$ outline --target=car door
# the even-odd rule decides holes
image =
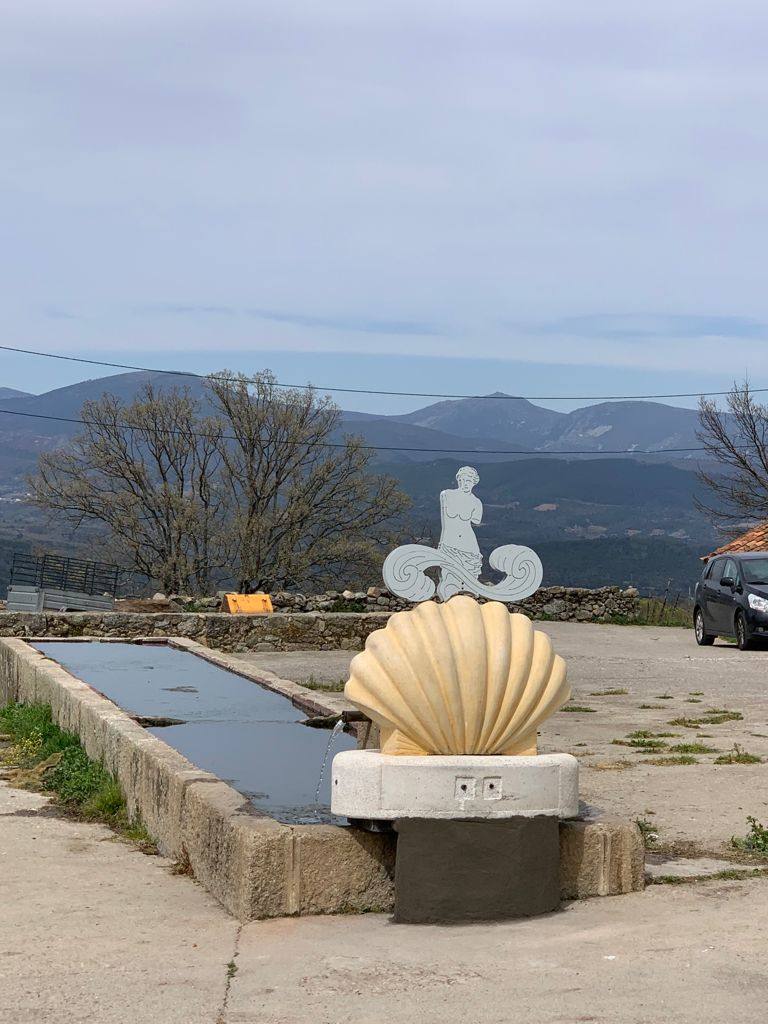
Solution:
[[[726,559],[721,558],[713,561],[708,572],[702,580],[702,604],[704,613],[706,628],[713,633],[719,631],[721,619],[719,616],[721,591],[720,584]]]
[[[738,582],[739,574],[738,566],[734,559],[728,558],[724,562],[717,586],[718,595],[716,604],[717,612],[717,628],[723,633],[734,633],[734,620],[736,601],[735,586]],[[725,580],[730,580],[733,585],[726,585]]]

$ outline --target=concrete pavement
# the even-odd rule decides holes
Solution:
[[[191,878],[170,874],[168,861],[138,853],[101,827],[56,817],[44,798],[0,785],[0,1019],[5,1024],[360,1024],[442,1024],[460,1020],[470,1024],[573,1024],[579,1020],[608,1024],[746,1024],[763,1018],[768,992],[765,949],[768,938],[768,879],[654,887],[638,894],[573,903],[544,918],[497,925],[447,928],[395,926],[383,915],[282,919],[239,926]]]

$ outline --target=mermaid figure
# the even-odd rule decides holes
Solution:
[[[474,578],[478,580],[482,567],[482,556],[472,527],[480,524],[482,520],[482,502],[472,493],[479,480],[479,475],[473,467],[465,466],[459,469],[456,475],[457,488],[443,490],[440,495],[441,521],[441,535],[437,550],[444,554],[450,562],[455,562]],[[438,593],[442,600],[446,600],[466,587],[459,576],[452,573],[449,566],[443,565]]]

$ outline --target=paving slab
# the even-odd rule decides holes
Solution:
[[[0,784],[0,1020],[5,1024],[212,1024],[221,1016],[228,984],[227,967],[235,949],[238,925],[204,890],[187,877],[171,875],[168,860],[144,855],[103,827],[55,816],[47,798]]]
[[[476,1024],[574,1024],[581,1021],[602,1024],[752,1024],[763,1017],[768,988],[765,959],[768,882],[758,878],[749,882],[707,883],[680,887],[658,886],[639,894],[573,903],[545,917],[501,924],[448,927],[399,925],[382,916],[287,919],[246,924],[240,939],[237,974],[232,983],[225,1020],[229,1024],[441,1024],[458,1021]]]

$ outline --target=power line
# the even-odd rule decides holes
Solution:
[[[341,387],[322,387],[306,384],[275,382],[275,386],[286,389],[303,390],[311,389],[327,392],[395,397],[407,397],[453,399],[480,399],[546,401],[609,401],[674,399],[728,396],[731,391],[704,391],[689,393],[650,394],[640,395],[505,395],[493,395],[413,392]],[[203,374],[190,371],[148,367],[33,350],[0,344],[0,350],[22,354],[110,368],[204,379],[230,381],[227,375]],[[749,388],[752,393],[768,392],[767,388]]]
[[[599,451],[569,450],[555,451],[546,451],[511,449],[440,449],[362,444],[357,446],[364,450],[432,454],[461,455],[522,455],[535,457],[577,455],[585,456],[620,455],[664,455],[703,452],[708,450],[704,447],[673,448],[660,450],[646,449],[606,449]],[[0,409],[0,415],[7,415],[86,426],[99,425],[99,421],[12,410]],[[166,434],[205,438],[210,440],[213,435],[200,432],[158,427],[152,427],[153,431]],[[343,449],[349,445],[339,442],[307,442],[307,447],[321,447]],[[111,422],[110,426],[120,429],[140,432],[146,428],[125,423]],[[234,435],[221,434],[222,439],[238,441]],[[754,445],[737,446],[746,449]]]

